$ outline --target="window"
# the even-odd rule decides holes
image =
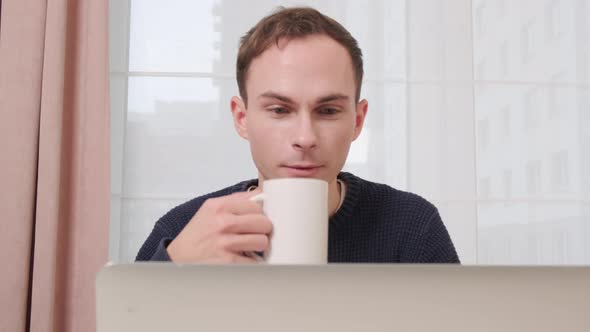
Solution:
[[[482,150],[486,150],[488,147],[490,143],[490,134],[489,121],[488,119],[478,120],[478,130],[479,146]]]
[[[552,161],[552,177],[551,175],[552,183],[552,189],[555,191],[562,191],[567,190],[570,180],[569,168],[568,151],[566,150],[561,150],[553,154],[551,159]]]
[[[258,2],[254,7],[250,2],[238,0],[177,0],[164,3],[157,0],[110,0],[110,16],[112,123],[111,132],[112,148],[111,239],[109,256],[114,261],[131,261],[159,218],[172,208],[195,197],[221,189],[257,175],[247,142],[239,137],[234,130],[229,104],[231,97],[238,94],[235,76],[235,62],[240,37],[259,20],[273,11],[280,4],[275,1]],[[362,178],[391,185],[403,190],[406,183],[406,136],[397,137],[392,133],[405,133],[406,43],[405,0],[382,1],[364,4],[357,1],[305,1],[301,3],[286,1],[280,5],[310,5],[339,21],[358,39],[366,62],[362,96],[367,98],[376,111],[368,117],[360,137],[352,145],[346,166]],[[394,20],[382,13],[384,8],[397,15]],[[386,60],[384,50],[392,50]],[[393,154],[395,158],[381,158]],[[399,59],[390,59],[394,53]]]
[[[511,134],[511,110],[510,105],[507,105],[503,108],[502,109],[501,114],[502,134],[505,138],[509,138]]]
[[[476,70],[476,75],[477,79],[482,80],[486,79],[485,78],[486,64],[486,59],[484,58],[485,59],[481,59],[477,65]]]
[[[343,23],[359,41],[366,63],[362,95],[369,100],[369,111],[362,134],[352,146],[345,169],[364,178],[421,194],[445,207],[440,211],[454,217],[445,219],[460,251],[467,264],[476,263],[477,253],[496,264],[545,262],[551,253],[547,248],[559,235],[544,228],[547,245],[542,246],[542,229],[535,226],[572,220],[570,239],[577,244],[557,255],[559,263],[590,263],[590,242],[581,227],[590,219],[584,194],[570,189],[578,185],[578,177],[588,180],[588,171],[577,168],[586,164],[588,126],[580,122],[586,115],[583,94],[590,72],[590,66],[584,66],[584,59],[590,59],[588,44],[576,27],[590,22],[588,1],[536,1],[476,0],[445,6],[443,1],[380,0],[370,1],[297,0],[251,2],[240,0],[174,0],[163,5],[159,0],[110,0],[111,106],[111,240],[109,256],[114,261],[130,262],[158,219],[171,208],[193,198],[256,175],[247,142],[239,138],[232,127],[228,101],[237,91],[234,66],[239,39],[253,24],[280,5],[311,5]],[[555,199],[539,196],[548,189],[568,193]],[[545,36],[560,38],[546,45]],[[445,201],[465,198],[465,204]]]
[[[512,171],[508,169],[505,169],[502,174],[504,191],[503,193],[504,195],[503,199],[510,199],[512,196]]]
[[[546,3],[545,8],[545,42],[551,42],[559,38],[562,33],[561,10],[561,0],[551,0]]]
[[[533,22],[526,23],[521,29],[521,60],[524,65],[530,62],[533,55],[534,50],[533,41],[534,43],[533,36]]]
[[[539,98],[539,87],[533,86],[526,91],[523,97],[524,111],[524,124],[526,129],[530,129],[538,127],[539,117],[539,109],[540,105]]]
[[[481,179],[480,178],[479,183],[478,194],[479,198],[483,200],[490,199],[490,198],[492,194],[492,189],[491,178],[489,177],[485,177]]]
[[[537,194],[541,192],[541,180],[542,182],[541,173],[541,161],[537,160],[529,161],[526,166],[526,174],[527,192],[529,195],[533,195]]]
[[[508,41],[503,41],[501,45],[499,50],[500,54],[500,70],[503,77],[507,76],[509,72],[509,53]]]
[[[559,103],[559,99],[560,91],[563,91],[560,86],[560,82],[563,82],[565,74],[563,72],[554,75],[551,77],[550,84],[548,87],[548,91],[547,95],[548,101],[548,113],[550,117],[558,116],[565,111]]]
[[[484,17],[486,4],[482,1],[480,1],[480,2],[477,6],[476,13],[476,17],[477,27],[476,25],[477,32],[480,38],[484,35],[485,31],[485,15]]]
[[[506,14],[506,0],[496,0],[497,8],[497,17],[499,18],[503,18]]]
[[[568,238],[568,229],[562,229],[556,228],[552,231],[556,234],[552,236],[552,253],[553,255],[551,263],[566,262],[568,257],[568,243],[571,243]]]

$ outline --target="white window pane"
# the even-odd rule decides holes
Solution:
[[[357,40],[363,52],[365,77],[369,79],[402,79],[406,77],[405,55],[406,51],[406,41],[405,0],[392,0],[362,1],[350,0],[344,1],[338,0],[306,1],[286,1],[285,5],[308,5],[335,19],[345,27]]]
[[[563,72],[559,82],[589,81],[590,76],[578,74],[588,70],[590,58],[586,52],[590,43],[590,30],[585,22],[589,19],[590,5],[587,1],[567,0],[525,1],[503,1],[504,9],[500,11],[492,4],[496,1],[475,0],[473,8],[474,27],[479,27],[474,35],[473,47],[474,63],[480,63],[482,59],[487,59],[485,78],[480,71],[476,72],[476,79],[547,82],[557,73]]]
[[[213,15],[215,0],[175,0],[163,2],[158,0],[134,0],[131,4],[131,11],[129,71],[199,72],[212,72],[215,62],[219,57],[219,50],[216,46],[221,37],[215,15]]]
[[[341,19],[335,16],[351,33],[357,40],[363,52],[365,76],[369,79],[402,79],[406,77],[405,56],[406,52],[405,9],[405,1],[397,0],[393,1],[374,1],[370,2],[358,1],[347,1],[344,6],[347,14]]]
[[[126,148],[124,180],[124,195],[146,195],[152,197],[187,197],[203,194],[257,175],[254,170],[246,142],[235,133],[229,103],[231,96],[237,94],[234,79],[148,77],[131,77],[129,81],[129,101],[126,134]]]
[[[588,256],[588,239],[590,232],[587,227],[588,215],[583,212],[583,208],[579,203],[531,201],[532,202],[517,202],[507,205],[502,202],[492,202],[480,203],[478,207],[479,222],[478,233],[478,264],[543,264],[587,264],[590,260]]]
[[[563,192],[568,190],[570,173],[569,167],[568,152],[567,150],[561,150],[553,153],[551,162],[552,172],[552,176],[551,181],[552,185],[552,189],[557,192]]]
[[[399,84],[387,84],[376,82],[366,82],[363,87],[362,98],[369,99],[369,108],[361,136],[352,144],[344,170],[355,174],[369,180],[388,184],[400,189],[407,189],[406,170],[407,161],[406,156],[406,126],[405,85]]]
[[[503,170],[502,176],[504,184],[503,196],[502,198],[507,200],[511,198],[512,194],[512,170]]]
[[[130,61],[129,66],[131,71],[196,72],[212,72],[224,74],[233,74],[239,38],[259,19],[275,10],[279,3],[275,1],[257,1],[254,7],[250,2],[204,1],[175,0],[167,2],[165,6],[159,1],[153,0],[132,1],[131,12]],[[312,5],[342,23],[357,39],[364,52],[366,65],[365,72],[368,77],[383,77],[399,79],[405,77],[405,1],[375,1],[370,6],[363,2],[353,1],[301,1],[292,3],[302,5]],[[288,6],[293,5],[288,2],[279,4]]]
[[[588,100],[587,90],[560,85],[560,100],[563,107],[560,112],[551,116],[544,111],[538,112],[534,110],[546,109],[550,100],[541,97],[543,89],[533,85],[517,85],[490,84],[476,90],[475,101],[477,119],[489,118],[501,120],[490,122],[489,131],[495,135],[501,135],[505,130],[506,109],[510,110],[510,119],[516,123],[510,126],[510,135],[501,140],[491,140],[486,149],[477,148],[477,175],[480,186],[503,190],[488,197],[480,196],[478,207],[479,264],[568,264],[590,262],[590,244],[587,224],[590,220],[588,201],[590,194],[590,168],[586,167],[584,159],[590,149],[590,139],[584,134],[590,126],[590,118],[587,114]]]

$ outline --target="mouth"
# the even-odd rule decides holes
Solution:
[[[322,165],[308,164],[295,164],[291,165],[282,165],[281,168],[285,169],[288,174],[293,177],[310,177],[316,175],[320,170],[323,166]]]

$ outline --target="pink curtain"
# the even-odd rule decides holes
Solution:
[[[96,273],[108,258],[109,178],[108,18],[108,0],[2,0],[0,38],[0,182],[3,188],[0,203],[0,260],[3,265],[0,282],[0,331],[95,331],[95,301],[94,286]]]

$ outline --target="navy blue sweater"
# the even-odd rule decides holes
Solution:
[[[417,195],[392,188],[386,185],[370,182],[348,173],[343,172],[337,177],[346,183],[346,195],[341,207],[330,219],[329,230],[328,262],[351,263],[459,263],[459,259],[453,244],[436,208],[429,202]],[[226,195],[240,191],[246,191],[251,185],[257,185],[257,180],[250,180],[191,200],[174,208],[157,221],[151,233],[137,254],[136,261],[165,261],[170,260],[165,248],[180,232],[195,214],[206,199]]]

